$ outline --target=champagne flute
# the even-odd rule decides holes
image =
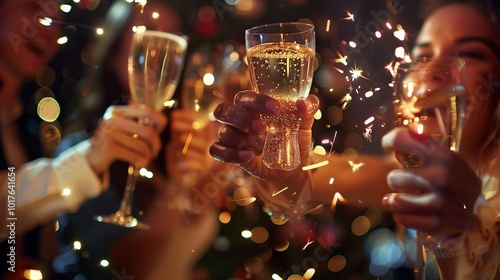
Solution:
[[[191,112],[196,116],[195,120],[192,125],[192,129],[202,131],[208,124],[210,120],[210,115],[220,101],[213,91],[218,91],[221,65],[221,54],[213,49],[208,45],[204,45],[196,51],[192,53],[186,65],[183,86],[181,94],[181,104],[182,108]],[[182,171],[181,185],[188,188],[193,187],[201,175],[202,171],[191,169]],[[190,132],[182,150],[182,154],[186,154],[193,136],[193,132]]]
[[[133,36],[130,53],[128,61],[129,83],[133,102],[141,108],[152,108],[159,111],[169,104],[178,84],[183,67],[185,54],[187,47],[187,39],[182,36],[164,32],[139,28]],[[119,209],[113,214],[104,216],[96,216],[96,221],[109,223],[127,227],[134,227],[144,229],[150,228],[148,225],[138,221],[131,213],[132,199],[141,166],[131,164],[128,169],[128,174],[127,181],[123,197],[121,201]],[[144,125],[149,125],[149,119],[139,119],[138,122]]]
[[[407,64],[402,64],[397,68],[394,86],[393,100],[397,125],[406,127],[412,136],[425,144],[426,151],[418,151],[408,154],[396,154],[398,159],[406,169],[417,169],[426,153],[431,153],[434,146],[441,146],[448,147],[451,151],[458,152],[461,138],[463,120],[465,113],[465,88],[463,84],[462,69],[465,63],[462,59],[435,59],[421,58]],[[420,280],[425,278],[425,250],[423,243],[425,237],[422,232],[417,231],[416,244],[415,279]]]
[[[255,92],[268,95],[280,101],[282,105],[282,109],[280,115],[262,115],[261,118],[267,123],[267,135],[263,150],[263,162],[268,168],[289,171],[298,167],[301,162],[298,141],[298,130],[302,120],[297,116],[296,99],[308,97],[312,82],[314,69],[315,51],[315,34],[313,25],[299,22],[269,24],[255,27],[246,30],[245,35],[246,48],[251,84]]]

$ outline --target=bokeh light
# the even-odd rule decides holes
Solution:
[[[328,260],[328,262],[327,266],[330,271],[334,272],[338,272],[342,271],[345,267],[347,262],[345,257],[341,255],[335,255]]]

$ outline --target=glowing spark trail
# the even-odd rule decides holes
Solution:
[[[344,110],[345,110],[347,106],[352,100],[352,96],[348,93],[341,99],[340,98],[340,103],[341,101],[342,105],[341,109]]]
[[[359,68],[358,69],[355,65],[355,68],[354,68],[348,71],[351,73],[351,78],[353,81],[357,79],[358,78],[363,77],[362,74],[363,70]]]
[[[372,138],[372,129],[373,125],[370,125],[365,128],[365,132],[363,134],[364,138],[371,142]]]
[[[339,53],[341,52],[336,51],[336,53],[338,56],[339,57],[333,60],[337,63],[340,63],[344,65],[347,65],[347,61],[348,57],[347,55],[343,56]]]
[[[333,210],[338,202],[341,201],[339,202],[344,202],[346,201],[339,192],[336,192],[332,200],[331,206],[330,209]]]
[[[327,160],[325,160],[323,161],[306,166],[304,166],[303,165],[302,170],[305,171],[309,170],[314,169],[325,166],[326,165],[328,165],[329,161]]]
[[[273,196],[275,196],[288,189],[288,187],[286,187],[282,189],[277,192],[273,191],[272,197]]]
[[[346,10],[347,16],[341,19],[348,21],[353,21],[353,22],[355,21],[355,17],[354,14],[353,14]]]
[[[302,249],[303,252],[307,247],[313,243],[314,243],[314,240],[311,240],[311,238],[312,230],[310,230],[308,237],[308,239],[306,243]]]
[[[354,163],[353,161],[349,160],[349,164],[352,168],[352,171],[355,172],[359,171],[360,167],[364,166],[366,164],[362,162],[360,163]]]
[[[186,154],[188,150],[188,149],[193,137],[193,134],[190,132],[187,137],[186,141],[182,150],[182,154]]]

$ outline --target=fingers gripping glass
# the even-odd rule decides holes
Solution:
[[[265,145],[263,151],[263,162],[268,168],[282,170],[292,170],[298,167],[301,161],[298,143],[298,130],[302,120],[297,116],[296,99],[308,96],[312,82],[314,69],[315,51],[315,34],[313,25],[306,23],[294,22],[290,23],[279,23],[260,26],[249,29],[245,31],[246,49],[251,83],[253,90],[259,93],[268,95],[280,101],[283,109],[279,115],[262,115],[261,118],[267,123],[267,133]]]
[[[133,102],[142,108],[148,107],[159,111],[163,108],[168,105],[179,82],[180,75],[183,68],[185,54],[187,47],[187,41],[185,37],[164,32],[141,29],[134,34],[133,38],[128,62],[129,82]],[[96,221],[115,224],[126,227],[149,228],[149,226],[140,222],[131,214],[131,210],[133,195],[141,166],[135,165],[130,165],[128,169],[128,176],[124,194],[119,209],[114,214],[103,216],[96,216]],[[138,121],[144,125],[149,125],[149,119],[142,119]]]
[[[419,168],[425,158],[426,153],[432,153],[432,147],[441,146],[447,147],[452,151],[458,152],[462,133],[462,126],[465,113],[465,88],[463,84],[463,73],[464,61],[460,59],[424,59],[416,60],[408,64],[402,64],[397,68],[394,88],[393,101],[397,125],[406,127],[412,136],[424,144],[429,149],[415,151],[411,153],[397,153],[396,156],[406,169],[412,169]],[[415,270],[415,279],[425,279],[425,252],[422,244],[424,236],[422,232],[417,232],[417,240]]]

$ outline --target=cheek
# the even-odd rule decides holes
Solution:
[[[496,115],[495,111],[498,103],[498,97],[494,93],[492,94],[484,95],[480,98],[476,96],[469,96],[465,120],[464,119],[463,142],[464,144],[469,143],[473,145],[479,145],[486,140],[492,130],[497,124]]]

